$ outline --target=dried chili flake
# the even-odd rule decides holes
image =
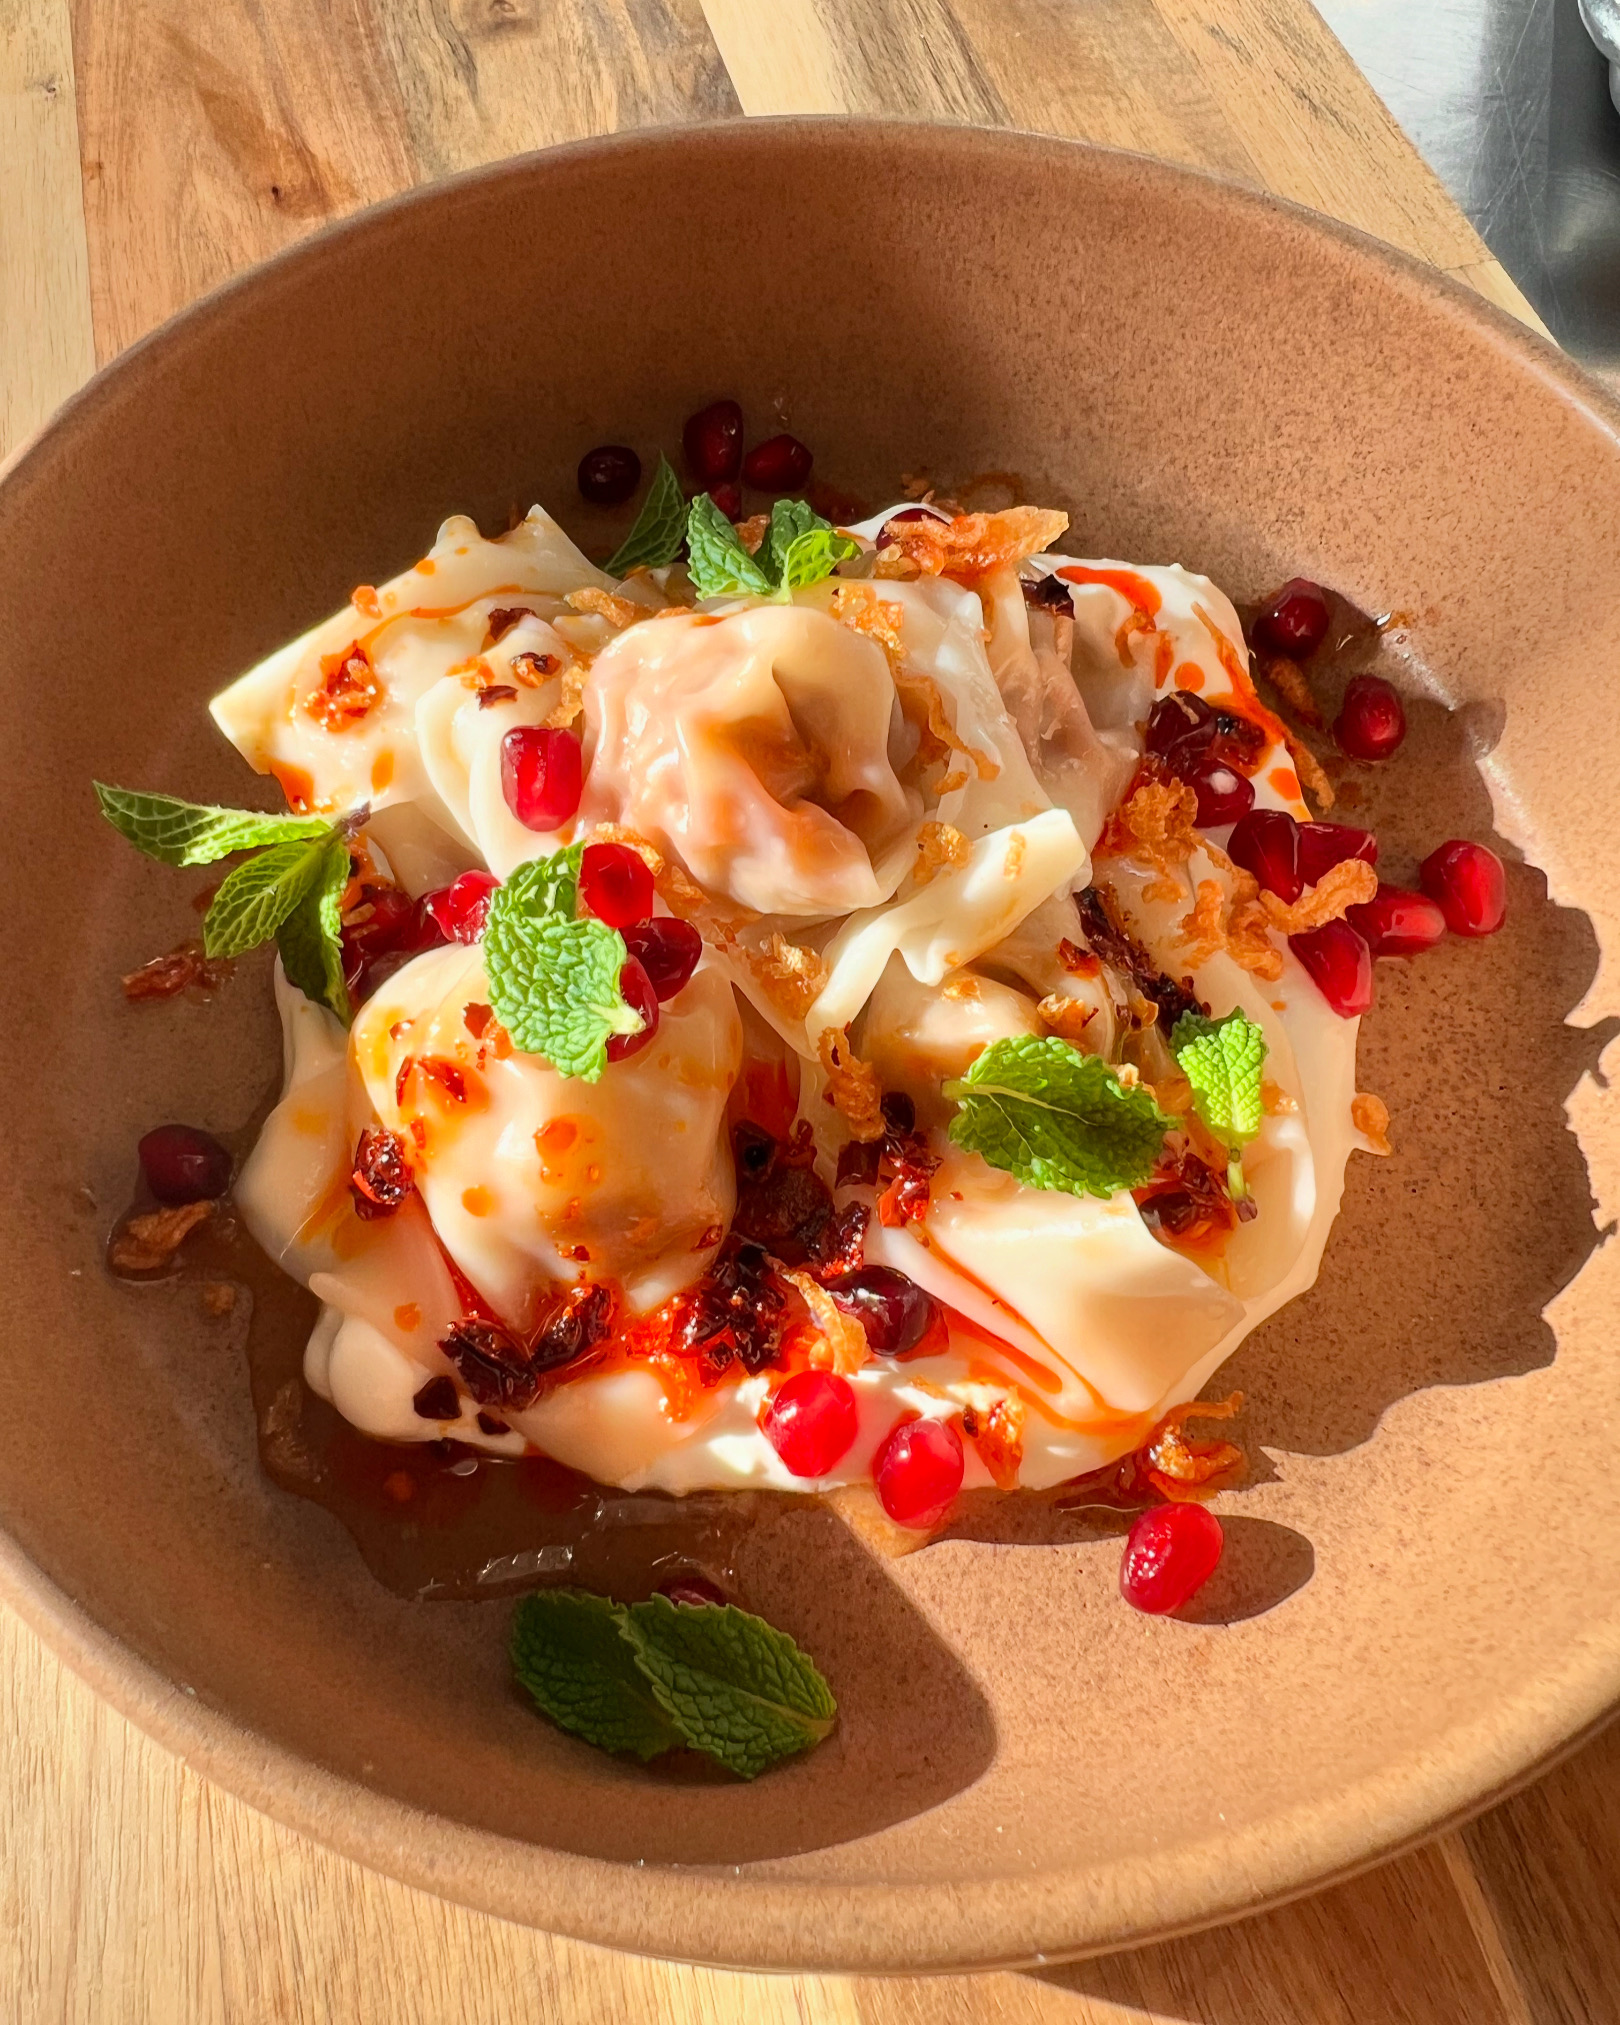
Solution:
[[[485,1407],[497,1406],[522,1412],[539,1396],[540,1380],[525,1344],[501,1325],[471,1316],[456,1323],[440,1341],[439,1347],[454,1364],[475,1404]]]
[[[415,1178],[405,1140],[398,1134],[379,1127],[369,1127],[362,1131],[357,1143],[349,1185],[355,1211],[362,1220],[370,1221],[392,1216],[415,1189]]]
[[[477,697],[478,708],[484,709],[499,703],[514,700],[518,693],[517,688],[511,685],[501,684],[490,684],[479,689]]]
[[[486,617],[486,634],[483,644],[484,652],[499,642],[501,638],[524,618],[534,616],[531,608],[524,607],[492,608]]]
[[[737,1361],[752,1375],[777,1360],[787,1317],[787,1301],[765,1247],[732,1233],[707,1275],[680,1302],[671,1345],[680,1354],[698,1357],[702,1382],[713,1385]]]
[[[460,1419],[460,1398],[453,1380],[442,1374],[427,1381],[413,1397],[413,1408],[416,1414],[425,1419],[440,1421]]]
[[[125,996],[131,1003],[170,998],[194,987],[206,993],[216,991],[232,967],[228,960],[207,958],[200,941],[192,940],[124,975],[120,982]]]
[[[303,704],[306,714],[325,731],[338,734],[364,719],[382,698],[382,684],[360,641],[356,640],[340,652],[322,657],[320,664],[322,681]]]
[[[1143,997],[1158,1008],[1158,1024],[1165,1033],[1172,1032],[1177,1020],[1186,1012],[1208,1013],[1208,1007],[1196,996],[1190,975],[1178,983],[1160,970],[1144,946],[1126,930],[1118,918],[1112,888],[1092,885],[1076,895],[1077,912],[1089,945],[1100,959],[1135,985]]]

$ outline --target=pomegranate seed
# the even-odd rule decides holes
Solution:
[[[728,519],[735,523],[742,517],[743,507],[741,487],[734,482],[721,482],[710,488],[710,496],[718,510]]]
[[[1215,1571],[1223,1552],[1224,1536],[1218,1517],[1197,1503],[1169,1503],[1143,1512],[1131,1527],[1120,1569],[1120,1589],[1127,1603],[1147,1614],[1165,1614],[1184,1606]]]
[[[812,465],[812,454],[804,444],[789,434],[781,434],[754,446],[743,460],[742,471],[744,482],[758,491],[784,493],[802,488],[808,478]]]
[[[366,886],[363,897],[371,910],[367,919],[346,925],[341,938],[344,975],[352,997],[359,1001],[367,999],[381,983],[413,955],[440,943],[445,939],[423,900],[413,901],[397,886]]]
[[[915,1347],[927,1333],[935,1313],[935,1300],[905,1273],[883,1266],[870,1264],[827,1284],[827,1292],[838,1306],[862,1324],[871,1350],[880,1354],[898,1356]]]
[[[657,1593],[665,1596],[675,1603],[699,1606],[722,1606],[728,1601],[724,1591],[719,1585],[699,1571],[689,1570],[669,1578],[658,1586]]]
[[[422,906],[447,941],[471,945],[478,940],[485,927],[491,896],[499,883],[491,874],[477,869],[461,874],[452,884],[425,897]]]
[[[1315,886],[1334,865],[1357,858],[1375,866],[1378,858],[1378,842],[1373,832],[1353,826],[1327,822],[1307,822],[1299,826],[1300,871],[1305,883]]]
[[[1154,704],[1148,719],[1144,739],[1145,748],[1151,754],[1163,758],[1185,739],[1212,732],[1214,712],[1200,697],[1184,690],[1173,690]]]
[[[1347,687],[1340,713],[1333,726],[1334,735],[1342,750],[1353,759],[1372,762],[1388,759],[1401,744],[1406,734],[1406,721],[1401,698],[1390,684],[1378,676],[1364,675],[1355,677]]]
[[[582,754],[579,739],[568,730],[526,726],[507,731],[501,744],[501,770],[503,794],[510,810],[520,823],[535,832],[551,832],[576,814],[582,793]]]
[[[1305,659],[1321,645],[1330,624],[1330,609],[1324,590],[1311,580],[1297,578],[1289,581],[1269,599],[1254,620],[1253,633],[1256,642],[1271,652],[1295,659]]]
[[[633,955],[622,965],[619,977],[620,992],[630,1007],[641,1015],[645,1025],[635,1034],[610,1036],[605,1044],[608,1061],[620,1061],[641,1051],[655,1036],[660,1020],[658,1001],[651,981],[641,963]]]
[[[702,936],[694,925],[671,916],[628,925],[622,932],[629,954],[641,964],[660,1003],[674,998],[689,981],[702,954]]]
[[[890,1434],[874,1462],[874,1476],[879,1498],[890,1519],[903,1526],[923,1530],[934,1528],[946,1517],[964,1480],[965,1460],[960,1436],[952,1423],[915,1417],[899,1424]]]
[[[1237,822],[1227,843],[1228,856],[1255,878],[1263,889],[1270,890],[1291,906],[1302,894],[1305,882],[1300,865],[1300,825],[1285,810],[1253,809]]]
[[[622,928],[648,920],[654,901],[654,876],[644,860],[629,844],[612,842],[589,844],[582,854],[579,889],[587,910],[610,927]]]
[[[850,1449],[858,1433],[858,1410],[854,1391],[846,1378],[829,1371],[809,1369],[790,1376],[772,1396],[761,1419],[762,1431],[791,1474],[805,1479],[825,1476]]]
[[[1203,828],[1217,828],[1234,823],[1253,809],[1254,789],[1250,781],[1219,758],[1209,755],[1180,771],[1182,779],[1193,788],[1197,802],[1197,822]]]
[[[592,448],[580,461],[577,471],[578,490],[587,502],[600,506],[616,506],[629,499],[640,482],[642,463],[635,450],[626,446],[609,444]]]
[[[689,417],[683,428],[683,446],[688,464],[701,485],[710,488],[722,482],[736,479],[741,467],[743,447],[743,414],[735,400],[723,399],[713,403]]]
[[[1372,901],[1348,908],[1345,918],[1366,939],[1374,958],[1417,955],[1437,945],[1446,932],[1446,919],[1440,907],[1427,896],[1381,882]]]
[[[1371,1007],[1374,997],[1372,955],[1365,938],[1343,919],[1329,922],[1317,929],[1289,937],[1289,944],[1331,1007],[1342,1018],[1358,1017]]]
[[[1430,855],[1419,868],[1423,891],[1438,903],[1448,927],[1459,936],[1477,937],[1493,934],[1503,926],[1506,912],[1505,874],[1502,861],[1486,847],[1464,840],[1450,840]]]
[[[181,1205],[222,1196],[229,1187],[232,1174],[232,1156],[218,1140],[202,1130],[182,1124],[167,1124],[151,1130],[138,1141],[137,1154],[146,1184],[158,1201],[167,1205]]]

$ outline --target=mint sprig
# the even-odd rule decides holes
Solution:
[[[575,915],[582,843],[520,867],[492,894],[483,942],[493,1012],[521,1051],[543,1057],[559,1074],[595,1083],[606,1068],[608,1039],[641,1032],[643,1019],[624,999],[619,977],[629,954],[621,934],[598,920]]]
[[[823,580],[843,560],[858,553],[858,543],[837,531],[803,500],[779,500],[774,503],[768,528],[756,554],[750,555],[733,526],[707,493],[692,500],[687,521],[688,570],[701,596],[754,595],[786,602],[794,590]]]
[[[1194,1106],[1207,1128],[1229,1151],[1228,1186],[1233,1201],[1244,1201],[1249,1193],[1242,1169],[1241,1150],[1259,1132],[1263,1119],[1262,1073],[1268,1050],[1262,1029],[1237,1008],[1217,1021],[1191,1012],[1180,1017],[1171,1036],[1172,1051],[1193,1089]]]
[[[605,565],[606,573],[620,578],[636,567],[659,568],[674,561],[685,537],[687,515],[679,478],[667,458],[661,454],[656,472],[633,525],[623,543]]]
[[[579,1590],[549,1590],[524,1598],[514,1616],[510,1650],[514,1671],[543,1712],[566,1729],[603,1749],[631,1753],[645,1760],[681,1744],[706,1753],[746,1780],[825,1739],[836,1717],[836,1700],[813,1661],[787,1635],[734,1605],[676,1604],[661,1595],[627,1607]]]
[[[191,803],[168,795],[134,792],[96,782],[92,783],[103,816],[146,855],[174,867],[209,864],[240,850],[326,836],[332,827],[324,818],[241,810]]]
[[[977,1057],[964,1077],[944,1084],[944,1095],[959,1106],[948,1127],[952,1141],[1030,1186],[1104,1198],[1144,1183],[1151,1174],[1171,1124],[1145,1085],[1126,1086],[1110,1066],[1054,1037],[1022,1036],[993,1042]]]
[[[96,782],[94,786],[102,815],[146,855],[172,866],[208,864],[240,850],[255,853],[229,872],[215,894],[202,924],[205,955],[230,959],[275,938],[290,982],[347,1022],[351,1012],[343,971],[341,901],[350,873],[349,838],[365,816],[360,809],[335,824],[319,817],[269,813],[193,804],[171,796],[130,791]]]

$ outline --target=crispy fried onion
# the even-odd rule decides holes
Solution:
[[[949,824],[931,821],[921,825],[917,834],[917,860],[913,872],[913,886],[919,890],[930,883],[942,869],[959,865],[965,861],[969,853],[969,845],[961,832]]]
[[[1053,993],[1041,999],[1036,1008],[1037,1014],[1047,1033],[1072,1043],[1078,1043],[1086,1028],[1094,1017],[1096,1009],[1062,993]]]
[[[929,518],[889,523],[889,540],[880,554],[880,560],[893,554],[911,559],[924,574],[976,578],[1047,550],[1068,525],[1068,515],[1049,509],[1017,506],[990,513],[969,513],[946,522]]]
[[[905,655],[901,636],[904,614],[903,606],[880,599],[869,583],[840,584],[833,592],[830,605],[831,616],[838,622],[872,639],[882,648],[897,679]]]
[[[1301,783],[1323,810],[1333,807],[1337,796],[1320,763],[1309,747],[1288,728],[1284,726],[1284,737]]]
[[[1368,1150],[1380,1156],[1392,1154],[1393,1148],[1388,1136],[1389,1114],[1386,1104],[1379,1098],[1369,1093],[1357,1093],[1351,1105],[1352,1123],[1368,1142]]]
[[[1149,1481],[1167,1500],[1182,1501],[1213,1493],[1241,1480],[1247,1469],[1246,1453],[1239,1445],[1225,1440],[1188,1438],[1183,1424],[1192,1418],[1229,1419],[1243,1404],[1243,1394],[1235,1392],[1222,1401],[1195,1401],[1171,1409],[1158,1423],[1141,1451],[1142,1468]]]
[[[1264,981],[1274,982],[1282,975],[1283,956],[1272,938],[1270,919],[1261,903],[1258,883],[1251,874],[1237,866],[1220,848],[1206,839],[1203,847],[1213,863],[1229,877],[1230,887],[1223,924],[1224,950],[1239,967]],[[1202,941],[1202,931],[1214,921],[1206,901],[1205,888],[1209,882],[1200,882],[1194,910],[1179,923],[1184,937]],[[1195,962],[1205,961],[1216,949],[1211,949],[1195,957]]]
[[[1378,881],[1375,868],[1360,858],[1343,861],[1326,872],[1320,882],[1291,904],[1269,891],[1261,893],[1260,902],[1270,922],[1280,932],[1290,936],[1311,931],[1343,917],[1351,906],[1365,904],[1375,897]]]
[[[1158,876],[1142,890],[1146,900],[1177,900],[1185,891],[1179,871],[1200,841],[1196,830],[1197,800],[1193,789],[1183,781],[1141,774],[1130,796],[1112,813],[1098,852],[1138,857],[1152,865]]]
[[[576,658],[561,670],[559,701],[544,719],[544,728],[561,729],[568,727],[579,714],[582,708],[584,690],[589,673],[589,662]]]
[[[121,1272],[153,1272],[166,1267],[190,1233],[212,1216],[216,1206],[210,1199],[167,1208],[131,1217],[114,1238],[108,1254],[110,1266]]]
[[[981,1459],[999,1489],[1006,1491],[1017,1487],[1023,1456],[1026,1409],[1022,1400],[1010,1395],[998,1399],[986,1413],[970,1406],[962,1414],[962,1430],[974,1443]]]
[[[650,616],[650,609],[645,606],[594,586],[588,586],[567,594],[565,601],[573,611],[599,615],[620,629],[626,628],[637,619]]]
[[[875,1070],[855,1054],[844,1029],[829,1026],[820,1033],[817,1043],[818,1056],[828,1080],[829,1094],[848,1125],[854,1140],[873,1141],[883,1138],[887,1126],[881,1108],[881,1091]]]
[[[1206,962],[1227,945],[1226,900],[1218,881],[1201,879],[1197,882],[1194,908],[1179,922],[1180,937],[1188,948],[1188,958],[1195,968]]]
[[[1259,664],[1262,673],[1297,716],[1308,726],[1321,729],[1323,721],[1321,712],[1302,668],[1297,662],[1285,656],[1267,656]]]
[[[871,1354],[866,1332],[859,1322],[841,1311],[823,1288],[807,1273],[779,1267],[780,1275],[797,1290],[808,1310],[818,1337],[808,1352],[812,1367],[830,1370],[845,1377],[859,1370]]]
[[[764,949],[742,952],[751,972],[767,996],[785,1017],[802,1019],[827,982],[828,970],[822,958],[814,951],[789,941],[780,931],[773,931]]]

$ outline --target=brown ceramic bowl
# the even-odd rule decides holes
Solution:
[[[1620,1187],[1614,1101],[1590,1077],[1619,992],[1613,823],[1620,766],[1620,415],[1548,346],[1413,263],[1304,213],[1149,161],[1015,135],[824,122],[750,123],[563,149],[405,198],[324,234],[194,308],[104,372],[14,464],[0,489],[11,1129],[3,1180],[11,1437],[0,1449],[4,1591],[59,1652],[151,1733],[252,1803],[370,1864],[476,1907],[612,1945],[720,1963],[867,1970],[999,1964],[1105,1948],[1237,1914],[1362,1866],[1495,1795],[1601,1720],[1620,1690],[1618,1254],[1600,1243],[1591,1197]],[[169,1114],[230,1128],[262,1102],[278,1057],[264,976],[248,970],[211,1006],[126,1007],[116,977],[185,932],[174,876],[135,858],[93,814],[91,775],[232,801],[248,784],[202,707],[228,675],[422,548],[447,510],[501,525],[512,504],[574,502],[574,460],[596,439],[674,444],[683,412],[725,390],[762,416],[779,399],[828,475],[879,498],[902,471],[1010,468],[1075,518],[1077,552],[1189,563],[1246,599],[1296,572],[1326,580],[1368,613],[1401,612],[1415,738],[1380,814],[1395,875],[1449,834],[1506,835],[1513,915],[1505,935],[1385,971],[1360,1075],[1391,1104],[1396,1157],[1357,1160],[1319,1286],[1252,1339],[1228,1374],[1247,1389],[1257,1480],[1224,1499],[1233,1549],[1198,1621],[1148,1620],[1121,1606],[1109,1529],[1029,1501],[968,1513],[947,1540],[896,1564],[870,1555],[827,1511],[764,1524],[744,1554],[749,1598],[819,1654],[843,1701],[835,1739],[753,1785],[663,1777],[593,1754],[524,1710],[502,1661],[507,1603],[403,1603],[376,1582],[336,1522],[263,1478],[244,1366],[187,1298],[112,1284],[100,1262],[141,1129]]]

